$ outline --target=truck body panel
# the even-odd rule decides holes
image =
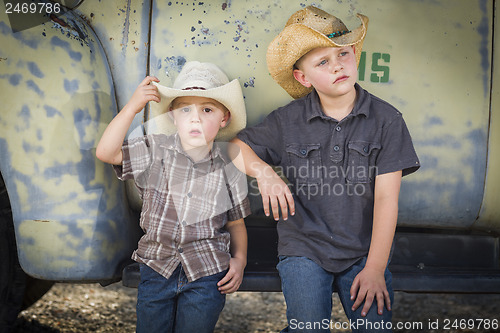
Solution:
[[[95,158],[95,144],[116,111],[115,91],[106,56],[97,36],[79,16],[71,12],[42,24],[13,34],[8,25],[7,15],[2,11],[0,20],[1,70],[2,91],[0,117],[0,165],[10,199],[18,247],[19,261],[24,271],[33,276],[53,280],[99,281],[119,278],[125,259],[134,248],[138,226],[129,208],[123,184],[118,181],[109,167]]]
[[[500,216],[500,90],[498,2],[494,0],[354,0],[350,2],[318,0],[244,0],[238,1],[218,0],[198,2],[147,0],[109,1],[85,0],[75,9],[21,32],[12,32],[4,9],[0,14],[0,145],[0,168],[11,202],[21,265],[28,274],[44,279],[62,281],[105,281],[119,278],[141,234],[137,221],[141,203],[132,183],[119,183],[110,166],[95,159],[95,147],[108,122],[126,103],[146,74],[157,76],[163,85],[171,86],[185,62],[195,60],[212,62],[220,66],[231,79],[239,79],[245,98],[249,126],[255,125],[273,110],[292,100],[268,75],[265,57],[268,44],[281,31],[290,15],[302,7],[313,4],[340,17],[351,30],[360,25],[354,14],[359,12],[371,18],[358,71],[358,81],[363,88],[392,104],[403,113],[422,165],[419,171],[403,179],[394,257],[391,266],[401,279],[394,282],[399,290],[428,291],[500,292],[499,244]],[[275,270],[277,234],[274,220],[265,217],[255,180],[249,179],[252,214],[246,221],[249,233],[249,256],[243,290],[278,290],[280,283]],[[146,109],[136,117],[127,137],[139,136],[152,130],[155,121]],[[448,276],[453,276],[457,284],[446,284]],[[477,287],[466,290],[472,280]],[[453,260],[455,252],[461,260]]]
[[[497,185],[500,184],[500,92],[500,67],[497,62],[500,57],[500,51],[498,45],[500,45],[500,26],[498,2],[495,2],[493,27],[494,43],[492,58],[494,64],[492,74],[491,97],[489,128],[488,155],[487,172],[485,182],[485,188],[481,210],[478,220],[475,225],[479,228],[488,229],[498,229],[500,212],[500,192]]]

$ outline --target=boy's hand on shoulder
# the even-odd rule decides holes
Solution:
[[[281,208],[282,218],[287,221],[288,214],[293,215],[295,214],[295,209],[293,197],[289,188],[280,176],[270,167],[268,167],[257,177],[256,177],[258,185],[262,198],[264,211],[267,217],[270,215],[269,205],[271,207],[274,219],[277,221],[279,220],[279,208]]]
[[[236,292],[239,288],[242,282],[243,277],[244,269],[246,265],[245,260],[238,258],[230,258],[229,269],[227,273],[222,280],[220,280],[217,284],[219,288],[217,289],[223,294],[230,294]]]
[[[380,271],[366,266],[355,278],[350,290],[351,300],[355,300],[351,310],[355,311],[363,302],[365,302],[361,312],[363,318],[367,314],[374,300],[377,302],[377,311],[380,316],[383,312],[384,304],[389,312],[391,309],[391,303],[389,293],[385,282],[384,271]]]
[[[151,101],[160,102],[160,95],[158,89],[155,85],[151,84],[153,82],[160,82],[159,79],[153,76],[147,76],[139,85],[136,89],[134,93],[131,98],[127,104],[128,107],[136,113],[138,113],[144,108],[147,103]]]

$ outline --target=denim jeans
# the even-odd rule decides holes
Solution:
[[[226,271],[202,278],[189,283],[180,264],[168,280],[146,265],[140,264],[141,281],[138,287],[137,312],[137,326],[136,331],[140,333],[178,332],[213,332],[219,316],[225,304],[225,296],[218,291],[217,283],[225,276]]]
[[[310,259],[303,257],[281,257],[277,267],[280,274],[283,292],[287,307],[288,327],[281,332],[330,332],[330,328],[335,328],[335,323],[331,321],[332,303],[332,293],[337,291],[349,321],[349,328],[354,332],[391,332],[391,329],[382,329],[392,326],[392,312],[384,308],[383,316],[377,313],[377,303],[375,299],[365,318],[360,315],[364,303],[355,311],[350,310],[355,301],[350,299],[350,289],[353,281],[357,274],[363,269],[367,258],[361,260],[342,273],[334,274],[326,271]],[[385,270],[385,276],[387,288],[389,292],[392,306],[393,302],[392,276],[388,269]]]

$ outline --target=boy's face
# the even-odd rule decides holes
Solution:
[[[220,103],[213,99],[201,97],[186,96],[188,97],[180,97],[175,99],[172,104],[172,112],[174,123],[177,128],[183,148],[187,151],[191,149],[199,148],[208,146],[212,144],[219,130],[227,125],[229,116],[229,111]]]
[[[314,87],[320,96],[337,97],[350,93],[354,90],[354,85],[357,79],[357,67],[355,54],[352,46],[338,48],[334,47],[317,48],[312,50],[305,55],[296,63],[297,69],[294,70],[294,76],[296,80],[306,87]]]

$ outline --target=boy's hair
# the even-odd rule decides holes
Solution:
[[[301,64],[302,61],[308,53],[307,53],[302,56],[294,63],[293,68],[295,70],[300,70],[301,68],[300,64]],[[359,65],[359,60],[357,57],[357,65]],[[352,46],[353,48],[355,47],[353,46]]]
[[[216,137],[217,140],[228,141],[233,138],[236,134],[246,126],[246,111],[241,86],[237,79],[230,81],[224,72],[217,65],[210,63],[203,63],[196,61],[192,61],[186,63],[177,77],[172,88],[161,85],[153,82],[158,88],[161,99],[160,103],[149,103],[151,116],[154,119],[157,132],[169,135],[174,134],[177,130],[171,118],[165,114],[170,110],[171,103],[178,97],[194,96],[201,97],[210,98],[220,103],[230,111],[230,117],[228,125],[220,129]]]
[[[212,98],[209,98],[217,102],[222,105],[222,110],[224,114],[225,115],[229,113],[230,113],[229,109],[223,104],[216,100]],[[176,109],[172,107],[175,105],[177,99],[181,97],[176,97],[170,104],[170,110]],[[190,96],[184,96],[187,97],[192,97]]]
[[[269,71],[274,80],[287,91],[289,95],[296,99],[307,95],[313,88],[308,88],[296,81],[293,75],[294,66],[299,59],[313,49],[323,47],[340,47],[351,46],[355,47],[357,65],[359,65],[363,43],[366,35],[369,18],[361,14],[356,15],[361,20],[361,25],[353,31],[348,30],[342,21],[336,17],[313,6],[309,6],[294,13],[287,22],[284,28],[280,33],[270,44],[267,51],[267,63]]]

